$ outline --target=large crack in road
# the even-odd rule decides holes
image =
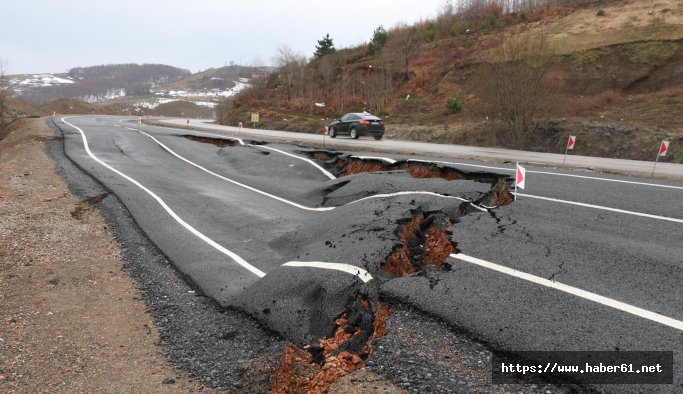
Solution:
[[[487,213],[496,218],[495,208],[512,203],[508,175],[482,172],[467,172],[444,165],[414,161],[393,161],[380,158],[362,158],[346,152],[300,149],[286,155],[303,154],[333,174],[335,178],[306,183],[307,188],[296,187],[266,190],[269,194],[282,190],[290,194],[285,198],[313,202],[316,207],[330,210],[301,212],[297,228],[263,241],[282,261],[266,275],[243,290],[225,297],[214,297],[224,311],[239,310],[254,318],[266,329],[277,333],[289,342],[267,387],[276,392],[325,392],[339,379],[363,367],[374,351],[374,343],[385,334],[385,324],[393,309],[402,309],[401,301],[382,292],[384,285],[398,278],[427,278],[432,289],[438,284],[439,276],[434,272],[450,270],[449,256],[458,251],[452,229],[460,224],[460,218],[471,213]],[[164,142],[180,145],[179,140],[216,147],[207,157],[217,157],[224,161],[211,164],[215,171],[246,183],[259,178],[268,162],[254,162],[259,158],[272,160],[275,154],[253,156],[254,151],[261,153],[282,152],[262,142],[245,144],[240,140],[186,135],[164,136]],[[365,281],[349,273],[306,266],[294,268],[284,262],[344,263],[366,271],[374,280]],[[298,186],[296,177],[309,176],[311,171],[292,176],[291,181]],[[241,168],[243,172],[231,174],[229,166]],[[204,291],[203,283],[196,283],[199,291]],[[271,187],[266,183],[252,187]],[[261,380],[257,387],[264,388]]]

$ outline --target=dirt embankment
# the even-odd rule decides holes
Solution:
[[[54,163],[45,152],[45,141],[55,138],[42,119],[26,120],[0,143],[0,393],[66,392],[196,392],[204,389],[188,379],[168,364],[159,345],[159,336],[152,317],[148,312],[133,281],[124,270],[119,248],[98,212],[86,201],[80,201],[70,193],[63,181],[55,172]]]

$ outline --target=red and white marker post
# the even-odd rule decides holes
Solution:
[[[662,141],[654,164],[651,176],[653,176],[655,171],[656,167],[659,157],[666,156],[666,154],[668,150],[670,141],[663,140],[665,141]]]
[[[517,188],[525,189],[525,182],[526,178],[525,173],[526,171],[524,167],[520,166],[518,162],[516,164],[515,191],[514,194],[514,199],[516,202],[517,196]]]
[[[564,167],[566,162],[566,159],[568,154],[568,150],[573,150],[575,145],[576,140],[576,136],[570,135],[566,146],[564,158],[562,166]]]
[[[328,126],[326,126],[324,127],[323,140],[323,146],[325,146],[325,141],[326,137],[328,134]]]
[[[242,121],[240,121],[238,122],[239,132],[241,132],[242,131],[243,125]]]

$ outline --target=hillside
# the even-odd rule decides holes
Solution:
[[[504,58],[505,50],[516,45],[542,42],[544,66],[538,103],[528,137],[517,146],[538,151],[562,152],[568,133],[578,135],[577,154],[652,160],[660,139],[670,139],[673,155],[663,160],[683,161],[683,3],[675,0],[609,1],[557,2],[562,5],[507,12],[494,1],[483,2],[483,8],[464,10],[410,27],[400,26],[389,30],[387,42],[374,54],[367,45],[344,49],[309,62],[303,67],[302,76],[288,87],[276,82],[287,70],[281,69],[272,75],[265,91],[255,84],[221,109],[221,122],[228,124],[246,120],[251,112],[260,112],[263,127],[285,128],[296,131],[319,132],[327,119],[352,111],[368,110],[381,116],[387,121],[387,137],[490,146],[510,147],[511,125],[500,105],[501,86],[493,84],[503,74],[522,64],[534,66],[531,58],[522,59]],[[506,79],[514,81],[514,73]]]
[[[149,94],[150,89],[159,84],[180,79],[191,75],[189,71],[169,66],[157,64],[120,64],[73,68],[65,74],[48,74],[18,75],[8,76],[10,84],[16,98],[39,103],[44,103],[62,97],[75,98],[88,102],[100,102],[115,99],[119,97]]]
[[[125,113],[170,116],[213,117],[215,108],[220,100],[235,95],[247,86],[251,75],[259,69],[245,66],[228,66],[194,73],[171,66],[156,64],[117,64],[74,68],[63,74],[51,74],[11,75],[7,77],[14,102],[20,113],[46,115],[55,111],[59,113],[89,113],[93,112],[111,114]]]

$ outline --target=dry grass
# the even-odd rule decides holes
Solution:
[[[559,106],[562,109],[566,115],[580,115],[598,110],[605,109],[610,106],[620,104],[624,101],[624,97],[618,92],[612,89],[593,95],[587,96],[571,96],[564,98]]]
[[[615,2],[607,6],[600,8],[607,14],[603,17],[596,16],[598,9],[590,8],[578,11],[540,29],[538,33],[547,35],[549,42],[557,54],[568,54],[579,51],[625,43],[656,40],[676,40],[683,39],[683,3],[678,0],[659,0],[655,2],[642,0],[628,0]],[[671,11],[661,12],[667,9]]]

